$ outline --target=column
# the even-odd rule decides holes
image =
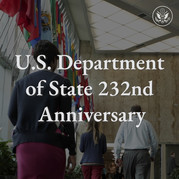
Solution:
[[[151,166],[150,175],[150,179],[154,179],[154,162],[151,162]]]
[[[161,144],[161,178],[163,179],[167,179],[166,176],[166,144]]]

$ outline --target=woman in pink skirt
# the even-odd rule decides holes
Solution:
[[[17,81],[13,90],[9,107],[8,115],[13,125],[16,126],[13,135],[13,147],[16,152],[18,168],[18,179],[63,179],[65,171],[65,163],[66,159],[65,154],[65,148],[68,148],[70,156],[68,160],[72,165],[72,170],[75,166],[75,151],[74,128],[73,123],[69,122],[60,123],[60,127],[54,122],[46,122],[49,118],[53,120],[55,119],[54,113],[58,111],[62,112],[66,115],[67,112],[71,111],[71,97],[67,95],[65,96],[61,95],[61,93],[55,96],[50,95],[49,92],[54,93],[48,84],[52,81],[57,81],[59,85],[64,85],[68,87],[71,85],[69,81],[61,76],[53,72],[57,66],[57,56],[59,53],[57,47],[50,42],[45,40],[42,40],[37,43],[34,49],[33,54],[39,68],[41,68],[45,63],[46,69],[32,73]],[[46,57],[38,59],[38,55],[44,55]],[[45,122],[38,122],[41,118]],[[43,110],[48,108],[48,113]],[[41,81],[40,87],[38,86],[40,81]]]

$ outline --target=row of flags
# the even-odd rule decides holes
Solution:
[[[55,44],[58,48],[62,54],[68,55],[72,57],[73,61],[77,60],[79,57],[79,40],[80,39],[76,40],[74,32],[71,31],[72,25],[67,15],[65,7],[64,8],[62,0],[4,0],[0,0],[0,9],[13,18],[16,14],[16,23],[20,28],[30,48],[30,46],[34,47],[36,43],[40,40],[48,40]],[[60,71],[61,75],[67,78],[71,81],[71,84],[75,87],[80,84],[85,87],[88,86],[88,80],[87,76],[83,76],[82,69],[77,71],[72,67],[70,70]],[[73,96],[73,106],[76,112],[78,112],[79,107],[82,107],[84,112],[94,111],[93,96],[86,96],[84,93],[84,96]],[[64,67],[68,65],[68,60],[64,57],[63,62]]]

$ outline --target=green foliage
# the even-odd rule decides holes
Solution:
[[[171,174],[171,179],[179,179],[179,168],[175,168]]]
[[[10,149],[7,144],[8,144],[7,140],[6,142],[0,142],[0,175],[2,176],[15,175],[16,173],[17,166],[16,161],[15,155],[14,155]]]
[[[74,170],[72,171],[74,172],[69,172],[65,174],[65,179],[82,179],[83,177],[82,173],[81,168],[80,166],[76,166]]]

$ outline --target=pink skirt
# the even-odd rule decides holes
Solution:
[[[65,163],[66,161],[65,150],[48,144],[42,143],[24,143],[17,146],[16,150],[16,154],[18,169],[17,173],[18,175],[18,179],[62,179],[64,178],[65,170]]]

